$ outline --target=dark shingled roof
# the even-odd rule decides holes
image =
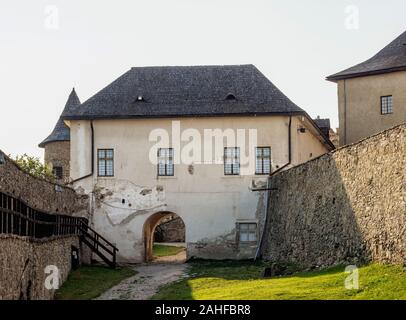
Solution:
[[[58,120],[51,134],[44,140],[39,144],[39,147],[44,148],[47,143],[58,141],[70,141],[70,129],[66,125],[63,120],[61,116]],[[78,97],[74,88],[73,89],[69,96],[62,113],[68,112],[72,108],[76,108],[80,105],[80,101]]]
[[[141,67],[133,68],[79,106],[68,108],[64,111],[62,116],[64,120],[82,119],[101,119],[134,118],[209,116],[279,114],[304,114],[304,111],[292,102],[253,65],[233,65],[229,66],[191,66]]]
[[[319,116],[315,119],[313,119],[314,123],[318,126],[320,130],[324,135],[327,139],[330,139],[330,127],[331,129],[330,123],[330,119],[326,118],[327,119],[321,119]]]
[[[327,77],[327,80],[334,81],[350,78],[379,74],[397,71],[401,71],[406,70],[406,32],[405,32],[397,38],[377,54],[370,59],[362,63],[338,73]]]
[[[312,120],[317,124],[317,126],[320,128],[329,128],[330,130],[330,119],[326,118],[327,119],[322,119],[318,117],[318,118]]]

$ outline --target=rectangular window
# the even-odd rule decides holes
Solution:
[[[257,240],[257,224],[255,223],[239,223],[239,242],[256,242]]]
[[[53,175],[58,179],[62,179],[63,177],[63,168],[60,166],[53,166],[52,171]]]
[[[227,175],[239,175],[240,173],[240,148],[238,147],[228,147],[224,148],[224,174]]]
[[[98,149],[98,176],[105,177],[110,177],[114,176],[114,153],[113,149]]]
[[[174,176],[174,165],[173,161],[174,153],[173,148],[159,148],[158,151],[158,176]]]
[[[258,175],[262,175],[269,174],[271,170],[271,148],[269,147],[257,147],[256,150],[256,172],[254,172]]]
[[[383,115],[388,114],[392,114],[393,112],[393,97],[391,96],[382,96],[381,99],[381,114]]]

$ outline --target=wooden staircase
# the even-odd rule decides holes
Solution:
[[[108,265],[112,268],[116,268],[116,253],[119,251],[118,248],[86,224],[82,223],[79,227],[81,233],[80,237],[80,241],[84,243]]]

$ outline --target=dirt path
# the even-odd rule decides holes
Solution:
[[[184,250],[175,255],[162,257],[156,258],[155,259],[153,262],[154,263],[184,263],[186,260],[186,251]]]
[[[125,280],[107,291],[97,298],[95,300],[145,300],[151,298],[157,291],[160,286],[180,279],[186,276],[186,264],[167,262],[163,263],[161,261],[148,264],[137,265],[134,269],[139,273],[134,276]]]

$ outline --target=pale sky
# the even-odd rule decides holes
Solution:
[[[406,2],[402,0],[244,0],[130,0],[126,1],[76,0],[0,0],[0,112],[0,150],[13,155],[26,153],[43,158],[43,149],[36,147],[52,130],[63,108],[71,89],[75,87],[81,101],[86,100],[133,66],[244,64],[250,63],[256,66],[294,102],[314,117],[318,115],[331,118],[333,128],[338,126],[336,85],[325,80],[326,76],[366,60],[406,30]],[[357,10],[360,17],[356,21]]]

